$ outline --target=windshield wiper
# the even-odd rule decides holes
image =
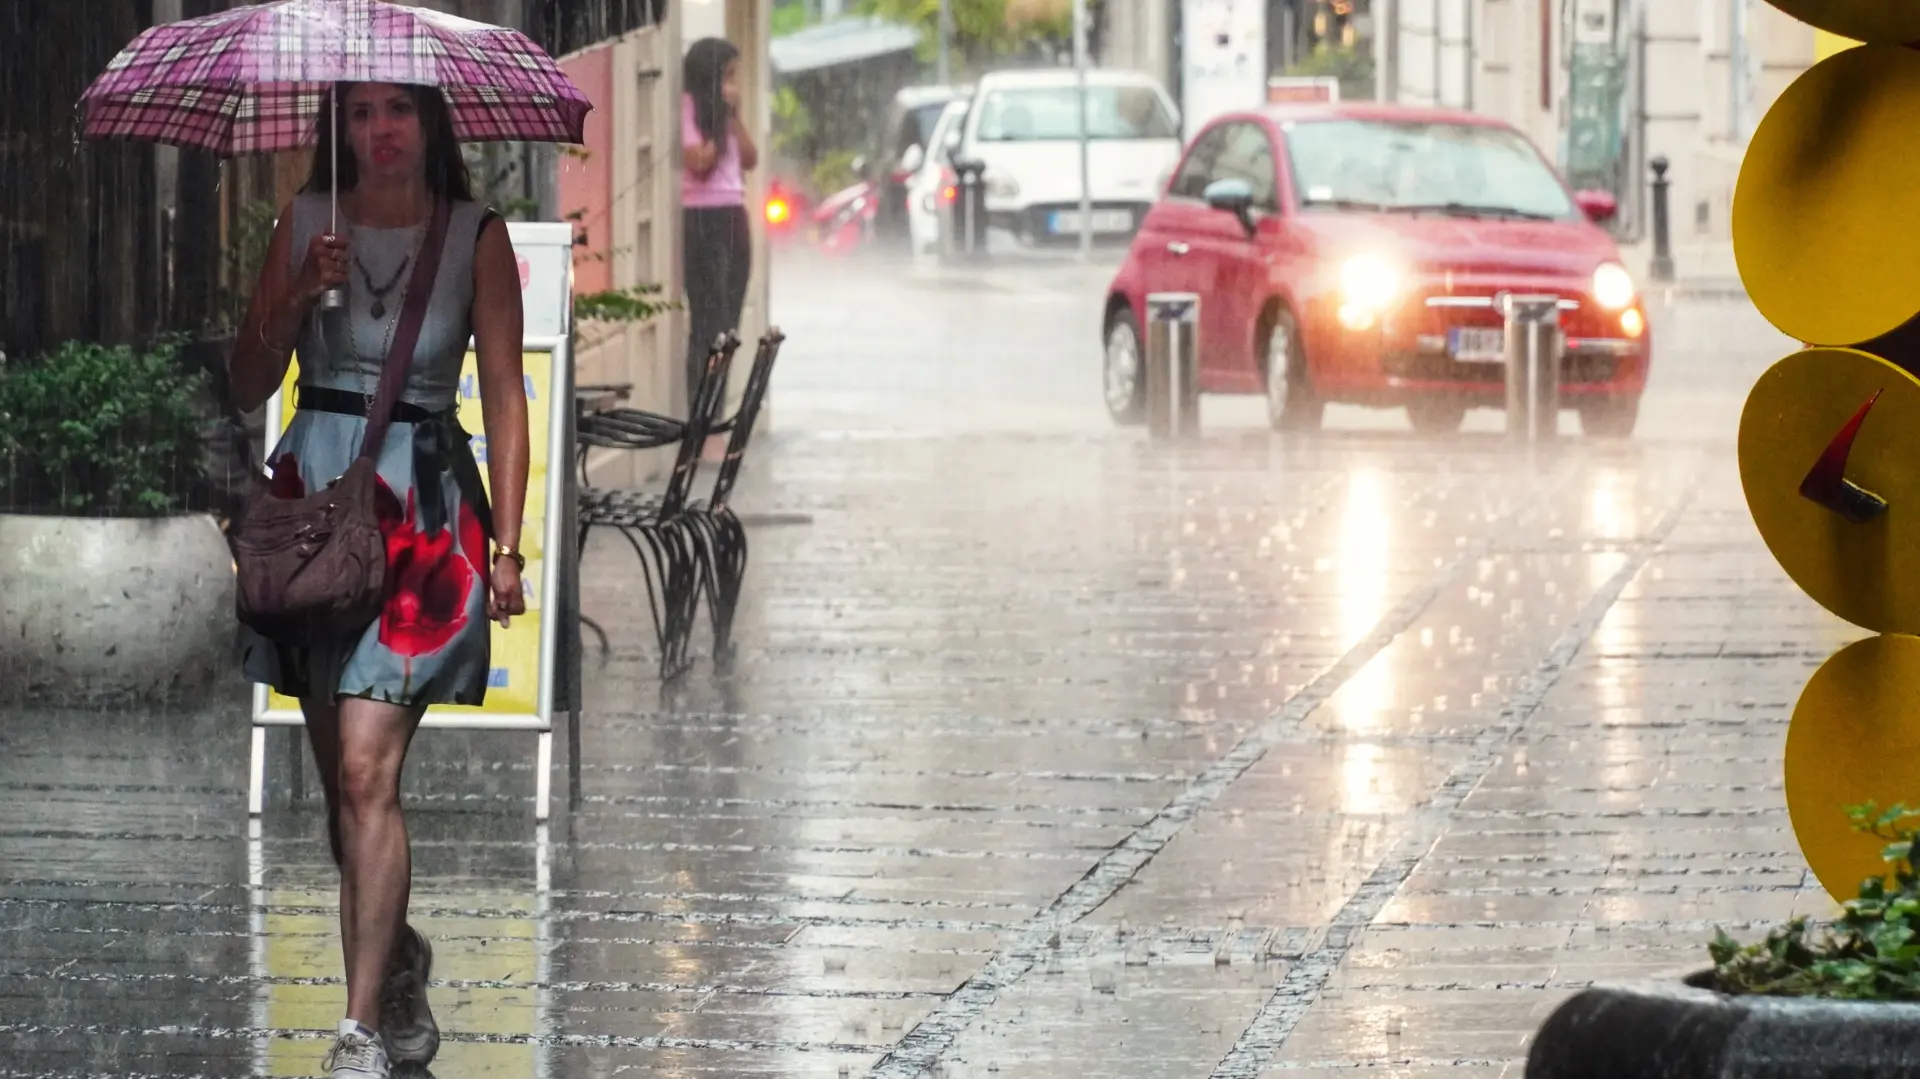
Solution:
[[[1554,219],[1553,215],[1506,206],[1475,205],[1456,201],[1443,203],[1393,205],[1385,208],[1393,212],[1404,213],[1437,213],[1452,216],[1483,217],[1499,217],[1546,221]]]
[[[1327,197],[1329,198],[1309,198],[1303,201],[1303,206],[1325,206],[1343,210],[1366,211],[1384,211],[1391,208],[1386,205],[1378,202],[1356,199]]]

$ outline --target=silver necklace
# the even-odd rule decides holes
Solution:
[[[401,275],[411,262],[412,256],[404,257],[384,285],[375,285],[366,265],[356,253],[353,260],[362,280],[373,297],[370,313],[376,319],[382,319],[386,315],[385,298],[399,282]]]
[[[413,282],[410,276],[400,287],[401,291],[392,317],[387,319],[382,346],[374,368],[375,376],[369,387],[363,390],[366,414],[371,421],[379,385],[385,374],[385,366],[395,332]],[[404,268],[412,263],[424,241],[427,228],[423,225],[414,239],[413,246],[400,265]],[[369,280],[368,287],[376,296],[371,313],[376,320],[385,318],[384,291],[374,290]],[[349,324],[348,337],[359,365],[364,368],[369,359],[359,350],[358,335],[353,333]],[[386,287],[390,289],[400,282],[400,273],[396,270],[395,279]],[[411,367],[412,356],[401,360],[405,367]],[[435,283],[428,282],[429,289]]]

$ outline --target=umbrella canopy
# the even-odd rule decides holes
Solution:
[[[82,96],[85,136],[135,139],[206,150],[221,156],[290,150],[310,144],[330,86],[337,82],[405,83],[437,87],[449,102],[455,134],[464,141],[581,142],[589,101],[541,48],[518,31],[379,0],[281,0],[149,28],[117,56]]]

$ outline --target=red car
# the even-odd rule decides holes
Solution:
[[[1196,137],[1142,226],[1110,288],[1104,323],[1106,401],[1116,421],[1133,424],[1143,417],[1142,318],[1148,293],[1185,292],[1199,295],[1199,388],[1212,393],[1265,393],[1275,429],[1317,429],[1327,402],[1407,408],[1416,430],[1456,431],[1470,406],[1505,407],[1502,297],[1507,294],[1558,294],[1566,346],[1560,385],[1563,403],[1577,409],[1587,433],[1621,438],[1632,433],[1649,368],[1650,339],[1644,306],[1611,237],[1599,227],[1617,208],[1606,192],[1572,193],[1524,135],[1503,122],[1462,112],[1358,103],[1292,106],[1221,116]]]

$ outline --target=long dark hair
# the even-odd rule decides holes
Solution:
[[[400,87],[413,100],[422,131],[426,184],[431,194],[450,201],[473,201],[471,178],[452,124],[450,108],[441,92],[433,87],[403,83]],[[347,94],[357,83],[337,83],[333,90],[331,107],[323,107],[315,129],[317,137],[312,165],[303,192],[324,193],[333,190],[332,156],[329,145],[336,130],[344,131]],[[342,142],[338,165],[341,191],[351,191],[357,186],[357,162],[350,142]]]
[[[728,145],[730,109],[723,96],[723,87],[727,66],[739,56],[739,50],[724,38],[708,37],[695,42],[687,52],[684,63],[684,90],[692,99],[696,125],[717,152],[724,153]]]

